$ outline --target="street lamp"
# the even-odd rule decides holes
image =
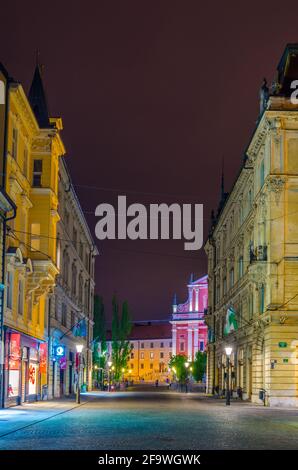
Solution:
[[[226,381],[226,389],[227,387],[226,396],[226,405],[230,406],[230,382],[229,378],[230,360],[230,356],[232,352],[232,347],[227,346],[226,348],[225,346],[226,358],[226,367],[227,373],[226,371],[227,376]]]
[[[188,363],[190,362],[185,362],[185,367],[188,368],[190,364]]]
[[[83,350],[83,345],[81,344],[77,344],[76,347],[77,352],[78,356],[78,378],[77,382],[76,399],[76,403],[80,404],[80,381],[81,363],[81,354]]]

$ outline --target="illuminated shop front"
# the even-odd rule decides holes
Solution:
[[[7,329],[5,333],[5,398],[6,406],[11,406],[31,401],[35,401],[39,399],[41,394],[42,385],[46,383],[47,349],[46,343],[42,343],[36,339],[15,331]]]

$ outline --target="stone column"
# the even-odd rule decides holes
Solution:
[[[188,330],[188,359],[191,360],[192,360],[193,356],[192,347],[193,346],[192,341],[192,330],[190,327]]]
[[[176,338],[177,332],[176,328],[172,328],[172,354],[175,355],[177,354],[176,347]]]

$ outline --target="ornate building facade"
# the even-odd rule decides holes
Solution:
[[[172,349],[173,355],[182,354],[186,356],[190,361],[194,360],[195,356],[198,351],[205,351],[207,340],[207,326],[204,320],[204,316],[207,310],[208,302],[208,283],[207,276],[194,280],[192,275],[190,281],[187,286],[188,290],[188,298],[186,302],[182,304],[178,304],[175,295],[172,308],[173,310],[171,323],[172,325]]]
[[[28,99],[20,83],[10,80],[8,92],[6,167],[5,185],[7,193],[17,208],[16,217],[7,223],[5,266],[6,275],[5,282],[4,345],[4,396],[6,405],[17,404],[25,401],[38,399],[41,395],[43,385],[47,385],[47,358],[48,354],[47,339],[47,319],[46,310],[47,296],[53,289],[58,271],[56,260],[56,243],[58,215],[58,173],[59,161],[65,150],[60,136],[61,122],[59,118],[49,118],[42,86],[39,67],[37,65]]]
[[[265,403],[269,405],[298,406],[298,400],[298,246],[298,219],[297,215],[298,199],[298,105],[291,102],[291,81],[297,79],[298,65],[298,45],[288,45],[278,66],[277,79],[270,92],[264,82],[261,92],[261,111],[255,130],[246,150],[240,173],[229,195],[223,193],[219,212],[214,220],[205,248],[208,258],[209,292],[209,305],[206,319],[209,329],[207,376],[207,392],[224,391],[228,372],[233,390],[242,388],[243,398],[262,403],[260,391],[265,390]],[[231,366],[227,372],[225,346],[232,346]],[[231,324],[231,311],[234,320]]]
[[[78,362],[76,344],[81,343],[83,348],[80,371],[80,384],[86,383],[87,387],[91,387],[92,354],[94,295],[95,282],[94,278],[95,258],[98,253],[72,183],[64,158],[59,163],[58,189],[59,203],[58,208],[59,220],[57,228],[57,266],[59,270],[53,294],[48,300],[49,322],[49,343],[50,347],[49,368],[49,384],[48,391],[49,397],[56,397],[72,394],[75,390],[78,372],[77,368]],[[55,355],[55,351],[58,346],[63,346],[63,354],[60,358]]]

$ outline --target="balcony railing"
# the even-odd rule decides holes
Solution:
[[[267,261],[267,246],[265,245],[259,245],[253,250],[254,249],[250,249],[249,257],[250,259],[250,263],[252,263],[258,261]]]

